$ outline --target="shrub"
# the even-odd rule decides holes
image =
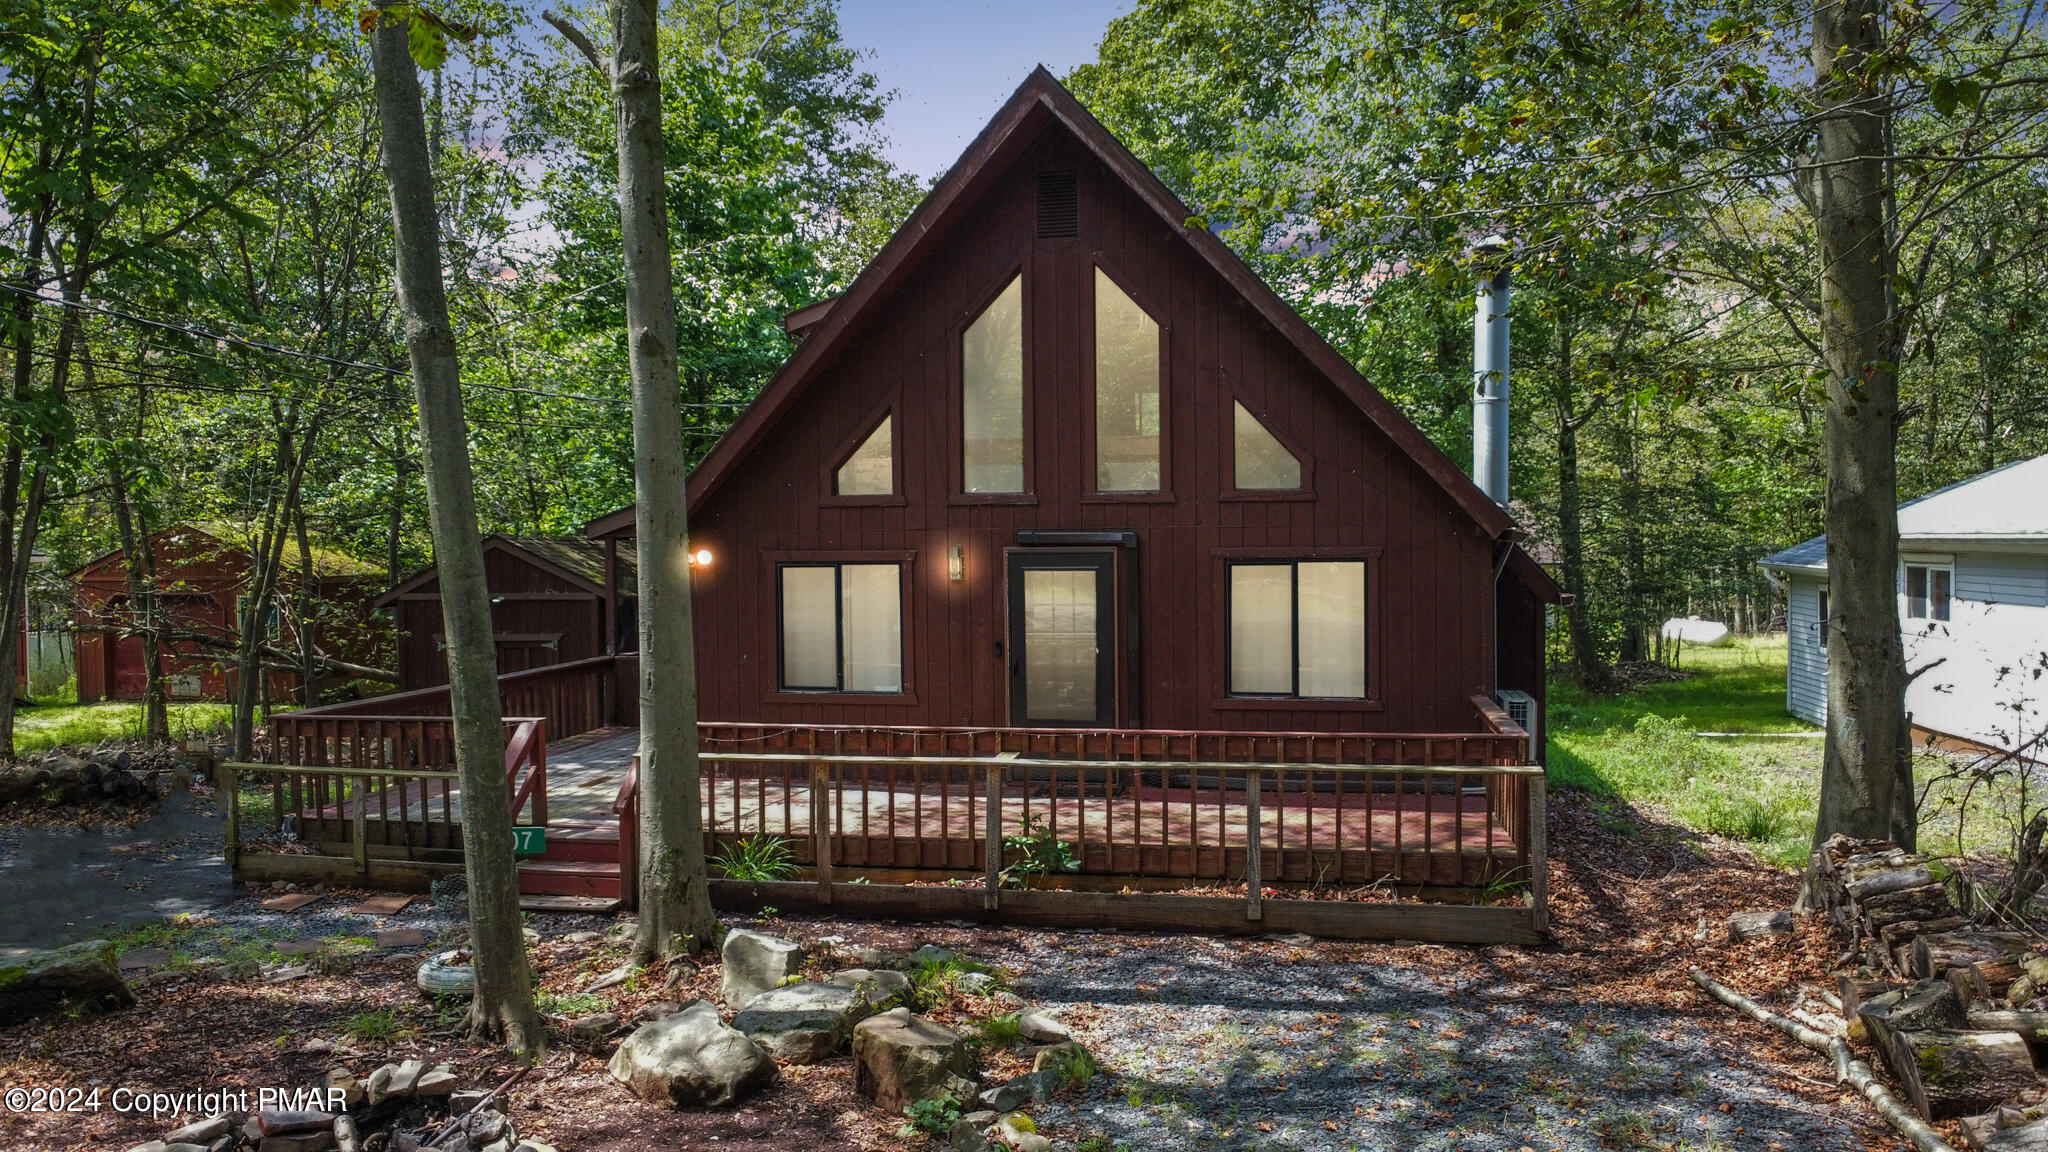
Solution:
[[[796,874],[798,865],[787,841],[774,835],[742,839],[721,849],[711,862],[728,879],[752,882],[770,882],[788,880]]]
[[[1048,825],[1035,815],[1025,815],[1019,834],[1006,837],[1003,844],[1006,851],[1022,853],[1022,858],[1001,869],[1002,882],[1008,886],[1025,887],[1029,876],[1078,871],[1082,863],[1074,856],[1070,844],[1056,838]]]
[[[907,1139],[921,1133],[933,1137],[944,1138],[963,1115],[959,1101],[949,1093],[914,1102],[904,1110],[909,1122],[899,1130],[898,1137]]]

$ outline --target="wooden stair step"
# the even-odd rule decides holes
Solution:
[[[573,860],[522,862],[518,868],[519,891],[523,894],[557,896],[601,897],[618,900],[622,893],[619,870],[616,860],[609,862]]]
[[[616,911],[623,902],[616,898],[564,895],[549,895],[533,894],[521,896],[520,907],[524,911],[604,915]]]

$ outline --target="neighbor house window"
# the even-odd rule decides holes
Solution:
[[[1161,489],[1159,325],[1098,267],[1095,273],[1095,338],[1096,490],[1104,492],[1153,492]]]
[[[1343,699],[1364,699],[1367,693],[1366,660],[1366,564],[1362,561],[1233,562],[1228,567],[1229,692],[1234,695]]]
[[[900,565],[894,564],[787,564],[779,568],[781,683],[783,690],[864,693],[899,693],[903,690]]]
[[[841,496],[885,496],[894,494],[894,464],[892,418],[885,415],[872,433],[857,447],[835,473],[835,493]]]
[[[1950,621],[1953,578],[1952,566],[1944,564],[1906,564],[1905,569],[1907,618],[1940,621]]]
[[[1829,643],[1830,591],[1824,587],[1817,592],[1817,627],[1820,651],[1824,652],[1828,650]]]
[[[1275,490],[1299,490],[1302,485],[1301,463],[1243,404],[1233,401],[1235,442],[1234,487],[1240,491]]]
[[[1024,489],[1024,448],[1023,327],[1021,279],[1015,277],[963,333],[962,420],[963,487],[968,493],[1022,493]]]

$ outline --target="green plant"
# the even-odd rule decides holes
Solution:
[[[1058,1082],[1058,1090],[1063,1091],[1085,1089],[1092,1081],[1099,1069],[1092,1055],[1080,1044],[1061,1044],[1045,1050],[1047,1067],[1053,1072]]]
[[[997,977],[996,983],[990,986],[989,992],[1003,985],[1001,975],[980,962],[954,956],[943,959],[922,961],[908,973],[911,986],[905,998],[909,1006],[918,1011],[928,1011],[953,991],[959,978],[968,973],[981,973]]]
[[[950,1094],[942,1094],[914,1102],[904,1109],[909,1122],[898,1131],[899,1138],[909,1138],[921,1133],[929,1136],[943,1138],[962,1117],[960,1102]]]
[[[1017,1013],[991,1017],[974,1025],[973,1043],[984,1051],[1007,1049],[1022,1041],[1021,1021]]]
[[[413,1033],[412,1026],[391,1009],[362,1010],[339,1022],[338,1030],[351,1039],[367,1043],[384,1044],[404,1039]]]
[[[535,1000],[536,1007],[545,1015],[573,1018],[591,1015],[605,1010],[607,1002],[603,997],[591,992],[579,992],[564,994],[543,990],[536,993]]]
[[[1082,862],[1073,855],[1071,845],[1057,838],[1048,824],[1039,816],[1028,814],[1023,818],[1021,832],[1004,838],[1005,852],[1021,852],[1021,858],[1004,867],[1001,872],[1002,881],[1006,886],[1025,887],[1030,876],[1079,871]]]
[[[788,880],[796,874],[798,865],[787,841],[774,835],[741,839],[720,849],[710,862],[728,879],[755,882],[770,882]]]

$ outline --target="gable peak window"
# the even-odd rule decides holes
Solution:
[[[963,332],[961,396],[963,487],[967,493],[1020,494],[1024,491],[1023,301],[1020,275],[1013,279]]]
[[[1234,487],[1240,491],[1293,491],[1302,488],[1302,467],[1298,458],[1254,415],[1241,402],[1233,401],[1234,417]]]
[[[885,694],[904,691],[901,628],[901,566],[893,563],[787,563],[778,568],[780,679],[782,690]]]
[[[1365,699],[1367,695],[1366,565],[1364,561],[1299,561],[1236,562],[1228,565],[1228,690],[1231,695],[1329,699]]]
[[[1096,489],[1103,492],[1153,492],[1161,490],[1160,331],[1158,323],[1099,267],[1095,269],[1095,333]]]
[[[835,494],[842,496],[886,496],[895,494],[895,486],[892,415],[884,415],[876,427],[853,451],[837,470],[835,476]]]
[[[1950,621],[1952,612],[1953,566],[1947,563],[1914,562],[1905,565],[1906,615],[1908,619],[1938,621]]]

